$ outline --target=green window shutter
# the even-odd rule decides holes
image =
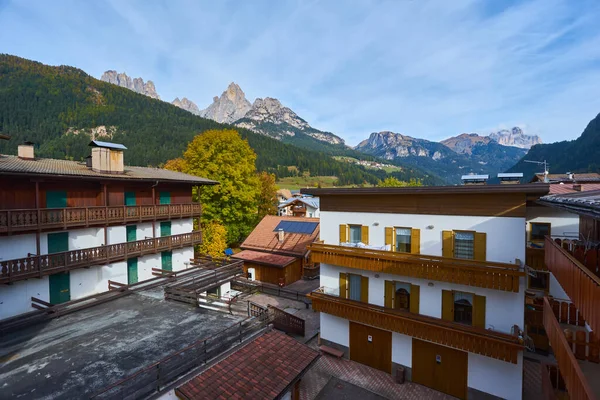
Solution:
[[[127,260],[127,269],[128,285],[130,285],[138,282],[138,259],[136,258],[131,258]]]
[[[51,233],[47,235],[48,243],[48,254],[64,252],[69,251],[68,241],[69,235],[68,237],[68,232],[61,232],[59,233]]]
[[[126,237],[127,242],[132,242],[137,240],[137,226],[135,225],[128,225],[130,226],[126,226]]]
[[[394,281],[387,281],[386,279],[385,283],[384,292],[385,292],[384,305],[387,308],[394,308],[395,283]]]
[[[161,253],[161,269],[169,271],[172,271],[172,252],[170,251],[166,251]]]
[[[67,191],[46,191],[46,208],[67,208]]]
[[[159,192],[159,204],[163,205],[166,204],[171,204],[171,196],[170,192]]]
[[[160,223],[160,235],[161,237],[166,236],[170,236],[171,234],[171,221],[165,221]]]
[[[126,206],[135,206],[136,204],[136,196],[135,192],[125,192],[124,195],[124,201]]]

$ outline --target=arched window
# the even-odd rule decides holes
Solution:
[[[454,322],[470,325],[472,325],[473,303],[473,295],[469,293],[458,292],[454,292]]]
[[[410,310],[410,293],[404,288],[398,288],[395,293],[395,303],[394,308],[397,309],[401,309]]]

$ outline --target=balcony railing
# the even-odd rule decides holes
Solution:
[[[503,333],[460,324],[402,310],[397,310],[337,297],[335,291],[330,292],[322,288],[309,294],[312,301],[313,310],[318,311],[356,322],[407,335],[415,338],[429,341],[453,348],[478,354],[517,364],[519,351],[524,349],[518,337]]]
[[[544,327],[546,331],[558,365],[561,374],[565,381],[566,386],[569,393],[569,398],[573,400],[592,400],[596,398],[593,393],[574,355],[568,342],[547,298],[544,298]]]
[[[3,261],[0,261],[0,283],[8,283],[30,278],[34,278],[70,270],[97,265],[102,265],[125,260],[129,258],[200,244],[202,240],[202,235],[199,231],[181,234],[121,243],[70,251]]]
[[[457,259],[434,256],[402,253],[388,251],[346,247],[342,246],[314,243],[310,245],[312,262],[330,264],[363,270],[367,270],[459,284],[515,292],[519,292],[519,279],[525,275],[524,271],[520,270],[518,265],[514,264]]]
[[[579,261],[548,236],[546,237],[545,248],[545,262],[548,268],[553,274],[571,300],[575,305],[594,332],[600,332],[600,301],[600,278],[587,268]]]
[[[14,233],[42,229],[51,229],[92,226],[119,223],[120,224],[166,219],[194,217],[201,216],[201,205],[197,203],[188,203],[186,204],[152,205],[118,206],[73,207],[53,209],[28,209],[0,210],[0,233]]]
[[[536,270],[543,271],[547,271],[545,263],[545,252],[544,248],[526,247],[526,257],[525,264],[529,267]]]

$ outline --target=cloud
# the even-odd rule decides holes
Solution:
[[[203,108],[232,81],[239,83],[249,98],[275,96],[317,128],[337,133],[353,145],[374,131],[391,130],[414,136],[437,140],[464,132],[487,132],[497,126],[525,125],[529,131],[540,134],[545,142],[576,138],[600,109],[600,25],[600,5],[594,1],[544,0],[491,2],[465,0],[441,1],[354,1],[351,8],[346,2],[312,1],[199,2],[178,0],[173,2],[113,1],[104,2],[60,1],[56,3],[16,1],[0,7],[0,23],[3,27],[0,51],[54,64],[76,65],[98,78],[105,69],[115,69],[154,81],[163,100],[186,96]]]

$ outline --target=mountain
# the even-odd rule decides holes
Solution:
[[[247,112],[252,108],[251,103],[247,100],[243,91],[238,85],[232,82],[224,92],[218,97],[213,97],[213,103],[205,109],[200,111],[200,116],[213,120],[220,123],[232,123],[245,116]]]
[[[132,79],[125,73],[117,73],[117,71],[110,70],[103,73],[101,80],[109,83],[129,89],[133,91],[156,99],[160,99],[160,97],[157,93],[154,83],[149,80],[145,84],[143,78],[136,78]]]
[[[127,165],[158,166],[173,158],[180,157],[190,141],[197,135],[209,129],[235,128],[256,152],[258,170],[275,173],[279,177],[293,176],[309,173],[313,176],[338,176],[338,184],[373,184],[389,175],[383,171],[367,170],[361,166],[335,160],[328,154],[299,148],[245,129],[222,124],[192,114],[167,102],[159,101],[118,86],[93,78],[81,70],[67,66],[50,66],[11,55],[0,54],[0,132],[13,137],[10,141],[0,140],[0,153],[16,154],[17,145],[26,140],[36,143],[36,156],[82,160],[91,152],[88,146],[91,137],[122,143],[128,148],[125,157]],[[412,177],[423,180],[425,184],[440,183],[437,179],[413,168],[406,168],[394,174],[398,179],[407,180]]]
[[[524,149],[529,149],[533,146],[538,144],[542,144],[542,141],[540,137],[536,135],[525,135],[521,128],[517,127],[514,127],[510,130],[505,129],[495,132],[493,132],[488,136],[492,139],[502,145],[516,147]]]
[[[578,139],[570,141],[564,141],[548,144],[542,144],[534,145],[522,159],[510,169],[510,172],[523,172],[525,181],[533,177],[534,173],[543,171],[543,167],[530,163],[525,163],[524,160],[535,161],[547,161],[549,165],[549,172],[554,173],[577,172],[600,172],[600,113],[595,118],[591,120]]]
[[[185,97],[184,96],[181,100],[177,97],[170,103],[187,111],[191,112],[191,113],[196,115],[200,115],[200,111],[196,104]]]
[[[362,152],[393,161],[401,161],[402,164],[411,166],[439,176],[448,183],[460,183],[460,176],[469,173],[494,175],[499,172],[503,172],[510,167],[525,154],[525,150],[514,147],[503,146],[488,138],[473,134],[465,134],[452,138],[447,139],[441,143],[416,138],[388,131],[372,133],[369,138],[358,144],[355,149]]]

